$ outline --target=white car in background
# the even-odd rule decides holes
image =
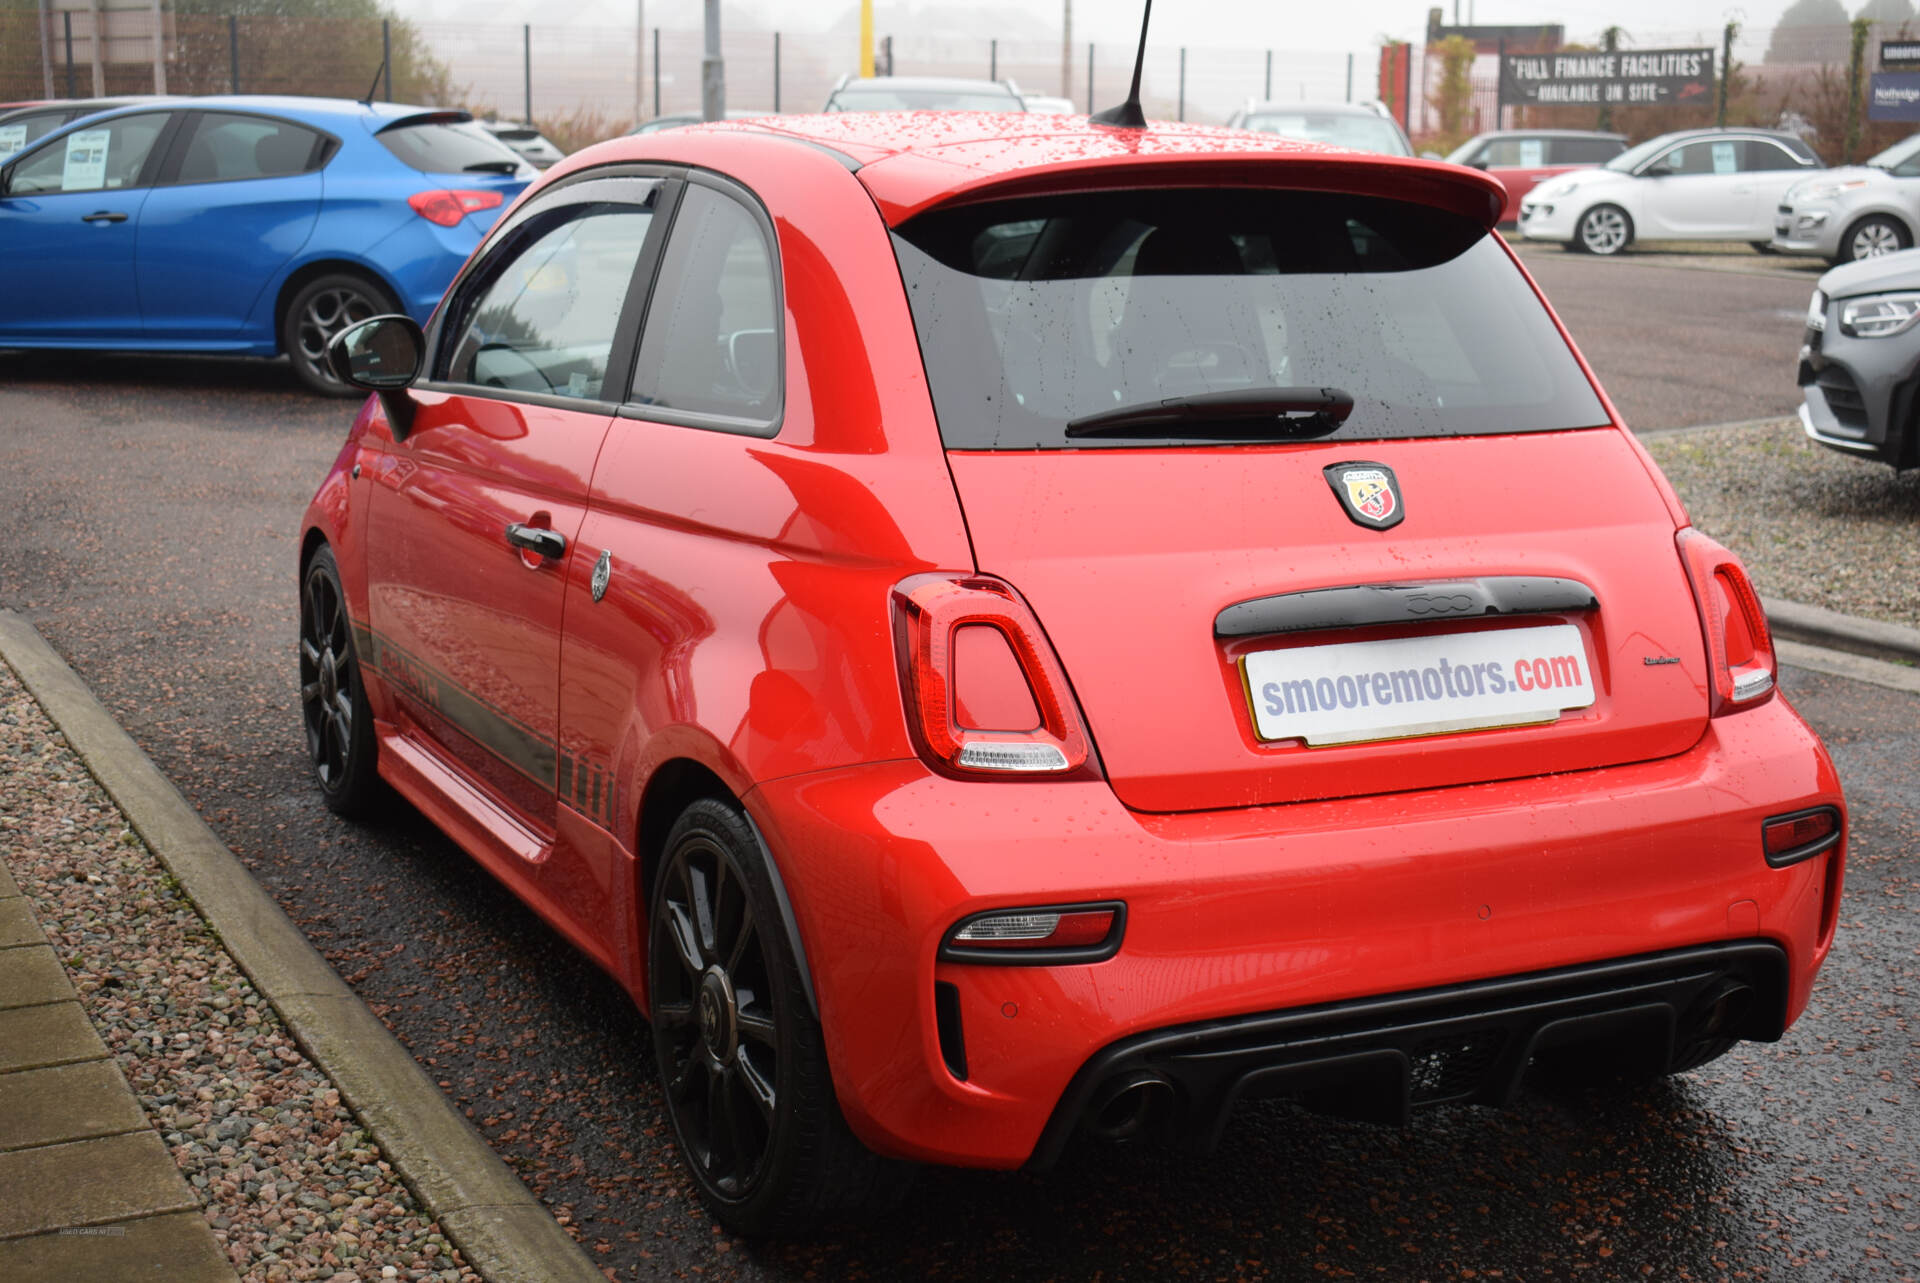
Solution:
[[[1261,101],[1249,101],[1247,105],[1228,118],[1227,127],[1397,156],[1412,157],[1415,150],[1403,129],[1380,103]]]
[[[1865,161],[1862,165],[1829,170],[1798,183],[1784,195],[1776,211],[1772,247],[1781,253],[1820,256],[1837,266],[1913,248],[1920,223],[1920,134],[1915,134]]]
[[[1776,207],[1786,192],[1822,165],[1807,143],[1784,131],[1710,128],[1669,133],[1633,147],[1600,168],[1571,173],[1541,184],[1521,203],[1519,233],[1528,239],[1558,242],[1572,250],[1612,256],[1639,240],[1744,241],[1763,251],[1771,248]]]

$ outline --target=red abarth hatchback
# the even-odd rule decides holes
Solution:
[[[556,164],[490,232],[423,333],[403,316],[365,321],[335,342],[335,369],[374,392],[304,519],[300,657],[306,731],[323,796],[343,814],[373,813],[391,785],[630,990],[649,1017],[669,1115],[698,1189],[730,1228],[774,1232],[898,1196],[900,1160],[1005,1168],[1049,1164],[1076,1132],[1212,1145],[1242,1100],[1277,1096],[1362,1119],[1403,1120],[1414,1106],[1507,1101],[1532,1066],[1600,1060],[1642,1074],[1694,1067],[1742,1039],[1776,1040],[1802,1010],[1832,939],[1844,859],[1844,799],[1823,746],[1775,689],[1775,660],[1760,605],[1737,558],[1696,530],[1500,237],[1501,187],[1475,171],[1193,127],[1109,128],[1065,116],[845,115],[720,125],[611,141]]]

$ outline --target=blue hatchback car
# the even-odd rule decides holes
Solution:
[[[538,172],[461,111],[314,98],[222,96],[168,100],[93,114],[49,135],[0,166],[0,347],[179,351],[289,357],[301,381],[319,393],[360,395],[334,378],[325,358],[326,344],[345,325],[372,315],[404,311],[423,323],[487,229]]]

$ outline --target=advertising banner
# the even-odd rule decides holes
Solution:
[[[1687,104],[1709,105],[1713,101],[1715,51],[1710,47],[1603,52],[1576,51],[1504,55],[1501,61],[1499,100],[1501,106],[1571,106]]]
[[[1913,69],[1920,70],[1920,41],[1912,40],[1889,40],[1880,42],[1880,66],[1889,69]]]
[[[1868,113],[1869,121],[1920,122],[1920,71],[1902,72],[1879,72],[1871,74]]]

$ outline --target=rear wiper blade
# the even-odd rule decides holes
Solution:
[[[1142,436],[1189,437],[1230,440],[1307,439],[1335,432],[1354,409],[1354,397],[1343,390],[1330,387],[1268,387],[1191,395],[1143,402],[1076,418],[1068,422],[1064,434],[1070,438]]]
[[[475,162],[463,166],[464,172],[490,172],[513,176],[520,172],[521,162],[502,159]]]

